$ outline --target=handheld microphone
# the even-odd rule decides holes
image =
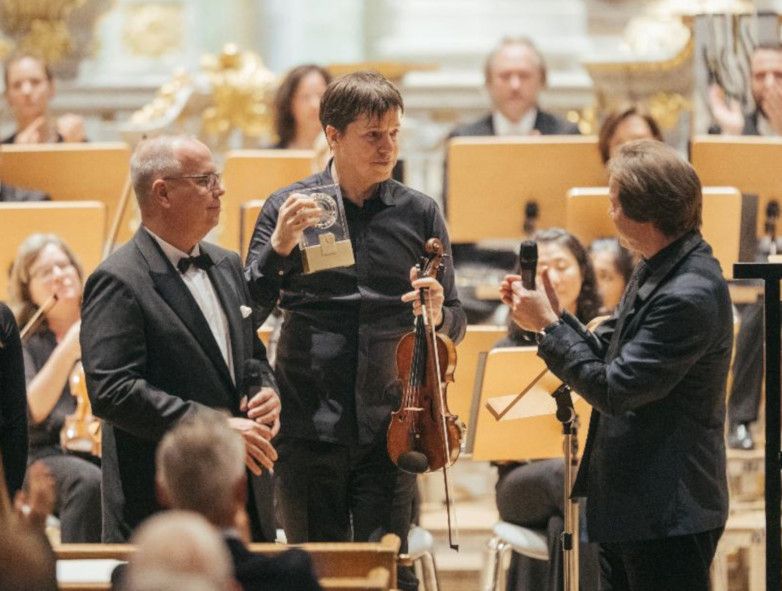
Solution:
[[[538,258],[538,251],[536,242],[532,240],[526,240],[521,242],[519,253],[519,263],[522,286],[526,289],[531,290],[535,290],[535,281]]]
[[[247,398],[248,402],[263,386],[262,365],[260,361],[251,357],[250,359],[245,360],[243,368],[243,380],[244,394]]]

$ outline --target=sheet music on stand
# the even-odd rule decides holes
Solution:
[[[535,347],[516,347],[493,350],[480,356],[471,411],[471,424],[465,444],[465,452],[472,454],[472,459],[478,461],[505,461],[562,457],[562,427],[556,418],[556,403],[550,394],[563,383],[547,370],[543,361],[539,358]],[[591,408],[583,398],[573,392],[573,402],[582,427],[588,424]],[[579,444],[583,449],[587,428],[578,430]]]

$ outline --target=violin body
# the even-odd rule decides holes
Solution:
[[[441,396],[437,395],[438,383],[428,383],[428,379],[436,369],[433,356],[427,350],[426,363],[428,370],[422,375],[423,383],[416,387],[418,396],[404,396],[399,410],[392,412],[387,441],[388,453],[392,461],[405,471],[417,473],[433,471],[453,464],[459,456],[463,431],[463,427],[457,416],[451,414],[447,407],[445,390]],[[437,333],[437,352],[441,363],[439,381],[444,391],[448,382],[453,382],[453,374],[456,364],[456,350],[450,338]],[[412,332],[402,337],[397,346],[396,357],[400,378],[408,381],[412,371],[411,362],[415,359],[416,333]],[[442,399],[444,406],[439,405]]]
[[[86,386],[86,381],[82,364],[78,362],[75,366],[69,378],[69,384],[71,393],[76,399],[77,406],[75,412],[66,416],[60,432],[60,442],[63,449],[68,451],[92,455],[97,457],[101,457],[101,425],[100,420],[93,416]]]

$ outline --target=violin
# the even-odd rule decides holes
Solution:
[[[97,457],[101,457],[101,421],[92,415],[83,366],[81,362],[77,362],[69,377],[69,385],[71,393],[76,399],[76,408],[74,413],[66,415],[60,434],[61,447],[67,451],[93,455]]]
[[[415,319],[415,330],[406,334],[399,341],[396,351],[397,368],[403,387],[400,408],[392,413],[387,435],[387,448],[390,459],[402,470],[412,473],[422,473],[443,469],[448,514],[449,540],[451,547],[458,550],[458,546],[452,542],[449,485],[447,468],[455,462],[459,456],[464,428],[459,419],[448,411],[446,389],[448,383],[452,382],[456,363],[456,351],[453,342],[446,336],[436,332],[432,310],[425,307],[425,290],[421,289],[419,293],[423,313]],[[419,277],[435,277],[442,267],[443,247],[440,239],[432,238],[424,245],[429,257],[423,257],[418,266]]]

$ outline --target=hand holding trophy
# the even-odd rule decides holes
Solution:
[[[290,195],[281,209],[280,218],[289,202],[298,213],[291,216],[292,222],[301,252],[305,274],[333,268],[354,265],[354,259],[342,198],[338,184],[331,184],[298,190]],[[279,222],[275,234],[280,226]]]

